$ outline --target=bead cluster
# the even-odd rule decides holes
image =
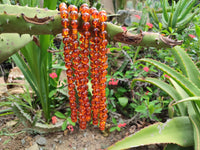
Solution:
[[[64,48],[65,66],[67,69],[66,73],[67,75],[68,83],[69,97],[71,112],[71,119],[73,122],[77,122],[77,118],[78,116],[79,125],[81,129],[85,129],[88,121],[92,120],[93,125],[99,125],[100,130],[104,130],[107,117],[106,94],[105,94],[107,69],[108,66],[106,53],[108,52],[106,47],[108,42],[106,39],[107,35],[106,28],[106,22],[107,17],[105,11],[98,12],[95,7],[89,8],[87,4],[82,4],[78,12],[77,6],[71,5],[67,8],[66,3],[61,3],[59,6],[60,10],[60,14],[62,19],[61,23],[63,27],[62,35],[63,37]],[[92,88],[92,95],[91,106],[88,96],[88,84],[89,68],[90,68]],[[79,31],[80,36],[78,40],[78,27],[81,24],[77,22],[80,15],[82,22],[81,31]],[[77,106],[76,99],[76,89],[77,91],[78,98],[80,103]]]

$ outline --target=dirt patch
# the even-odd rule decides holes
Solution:
[[[116,131],[110,133],[106,131],[106,134],[101,132],[98,127],[94,127],[93,125],[88,125],[87,129],[85,130],[79,130],[78,125],[74,127],[74,131],[72,132],[68,130],[64,132],[57,132],[49,134],[42,135],[36,134],[31,134],[27,132],[23,131],[24,127],[22,124],[17,124],[11,127],[7,127],[6,123],[17,118],[11,115],[10,116],[5,117],[6,116],[0,117],[1,124],[2,122],[0,129],[0,144],[1,150],[57,150],[98,150],[105,149],[109,146],[129,135],[136,131],[141,127],[133,125],[132,126],[128,125],[121,130],[120,132]],[[158,146],[154,145],[154,146],[143,147],[131,149],[132,150],[160,150],[164,147],[162,146]],[[45,144],[41,146],[38,142],[37,144],[37,139],[41,137],[45,140]],[[35,146],[36,144],[36,148],[32,148]]]

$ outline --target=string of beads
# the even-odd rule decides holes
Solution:
[[[107,18],[105,10],[98,12],[95,7],[89,8],[87,4],[80,5],[79,13],[77,7],[73,5],[69,5],[69,8],[64,2],[59,5],[61,19],[62,19],[61,23],[63,27],[62,33],[64,46],[64,57],[68,84],[69,95],[69,99],[71,111],[71,120],[74,122],[79,122],[79,126],[81,129],[85,129],[88,122],[92,119],[93,125],[99,125],[100,130],[104,130],[107,118],[106,93],[105,94],[107,69],[108,66],[106,53],[108,52],[106,47],[108,42],[106,38],[107,37],[106,26],[106,22]],[[88,93],[89,71],[92,85],[92,94],[91,105],[88,97]],[[78,39],[78,32],[81,35]],[[78,97],[78,106],[76,101]],[[81,29],[77,30],[81,27]]]

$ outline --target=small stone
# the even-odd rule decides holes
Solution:
[[[6,123],[6,127],[8,128],[12,127],[17,124],[17,121],[13,120],[10,121]]]
[[[58,142],[60,141],[56,138],[52,141],[57,142]]]
[[[47,139],[43,137],[39,137],[36,139],[36,143],[42,146],[45,146],[47,142],[46,140]]]
[[[22,139],[21,142],[23,146],[26,142],[25,139]]]
[[[25,150],[39,150],[39,148],[38,144],[34,142],[34,144],[30,147]]]

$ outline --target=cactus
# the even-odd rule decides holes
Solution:
[[[23,47],[31,41],[32,41],[33,37],[27,34],[25,34],[20,37],[19,34],[13,33],[3,33],[5,34],[0,34],[0,63],[1,63],[5,60],[10,56],[15,53],[21,48]]]
[[[61,19],[59,13],[59,11],[55,10],[50,10],[46,9],[18,6],[4,4],[3,6],[1,3],[0,8],[0,33],[14,33],[35,35],[46,34],[51,34],[55,35],[62,32]],[[182,44],[182,41],[178,41],[170,39],[166,37],[164,37],[157,33],[144,32],[140,32],[142,33],[136,35],[128,32],[124,32],[122,28],[118,26],[111,23],[107,23],[107,31],[109,36],[112,40],[137,46],[155,47],[159,48],[164,47],[171,47]]]

